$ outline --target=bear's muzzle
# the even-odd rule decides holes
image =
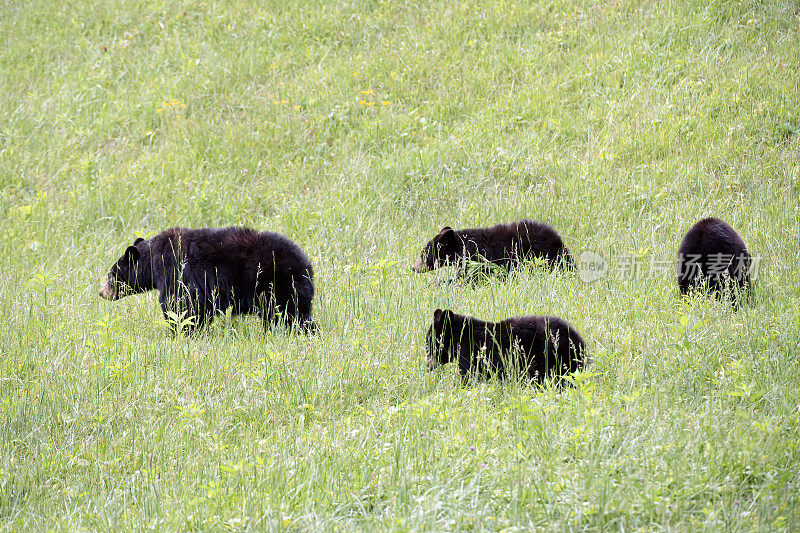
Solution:
[[[414,272],[418,273],[422,273],[428,271],[428,269],[426,265],[424,265],[421,258],[418,258],[416,262],[412,265],[411,270]]]
[[[104,299],[109,300],[116,300],[118,296],[118,292],[115,286],[113,285],[106,279],[101,288],[99,292],[99,296]]]

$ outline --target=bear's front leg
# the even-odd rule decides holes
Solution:
[[[469,349],[461,348],[457,360],[459,372],[462,376],[468,376],[474,373],[475,368],[473,355]]]
[[[193,335],[213,321],[213,305],[198,294],[194,293],[183,298],[181,308],[185,310],[185,323],[183,326],[188,334]]]
[[[184,331],[189,334],[193,335],[211,321],[213,317],[209,308],[201,302],[194,301],[186,295],[181,296],[164,293],[159,295],[159,301],[164,318],[168,325],[170,333],[173,335],[180,331]]]
[[[168,333],[173,336],[178,332],[178,324],[174,317],[178,314],[174,311],[175,306],[170,304],[168,298],[167,298],[160,294],[159,297],[159,302],[164,318],[164,320],[168,327]]]

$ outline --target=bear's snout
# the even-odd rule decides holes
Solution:
[[[105,280],[99,292],[99,296],[104,299],[111,300],[116,299],[116,292],[108,280]]]
[[[416,262],[412,265],[411,269],[413,272],[420,273],[428,271],[426,267],[423,263],[421,258],[418,258]]]

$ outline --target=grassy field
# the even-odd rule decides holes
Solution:
[[[307,1],[303,2],[187,1],[65,2],[0,0],[0,503],[1,530],[689,530],[787,530],[800,528],[800,108],[800,6],[796,1],[612,2],[487,0],[470,2]],[[236,224],[285,233],[305,249],[316,267],[318,336],[264,333],[255,317],[223,317],[197,338],[167,335],[154,293],[109,303],[98,299],[99,280],[130,242],[176,225],[198,227]],[[450,368],[431,373],[424,369],[424,332],[437,306],[493,320],[519,314],[554,314],[571,322],[590,344],[591,363],[566,390],[492,381],[462,386]],[[561,232],[573,252],[594,251],[609,259],[609,275],[590,284],[569,273],[530,268],[472,283],[447,283],[449,271],[415,275],[409,269],[422,245],[443,226],[489,225],[525,217],[548,222]],[[672,262],[682,235],[699,217],[718,215],[733,225],[762,262],[752,301],[738,310],[716,299],[679,299],[674,274],[618,276],[619,257]]]

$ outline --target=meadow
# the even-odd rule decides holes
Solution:
[[[0,0],[0,429],[0,530],[321,530],[578,530],[777,531],[800,529],[800,83],[800,6],[795,0],[682,2],[546,0],[245,2],[241,0],[62,2]],[[223,316],[197,337],[168,335],[154,292],[109,303],[98,298],[101,277],[136,236],[150,237],[169,227],[246,225],[287,234],[309,254],[315,267],[317,336],[264,331],[256,318]],[[427,372],[423,336],[437,306],[495,321],[517,314],[553,314],[570,321],[589,343],[591,363],[565,388],[492,380],[462,384],[450,368]],[[596,282],[535,266],[471,283],[450,280],[452,271],[416,274],[409,270],[420,249],[440,228],[490,225],[523,218],[545,221],[558,229],[575,255],[588,250],[608,259],[609,272]],[[695,221],[711,214],[733,224],[762,265],[750,301],[739,309],[711,297],[679,298],[674,271],[654,272],[648,266],[673,262],[680,238]],[[621,268],[625,256],[644,266],[634,273]]]

